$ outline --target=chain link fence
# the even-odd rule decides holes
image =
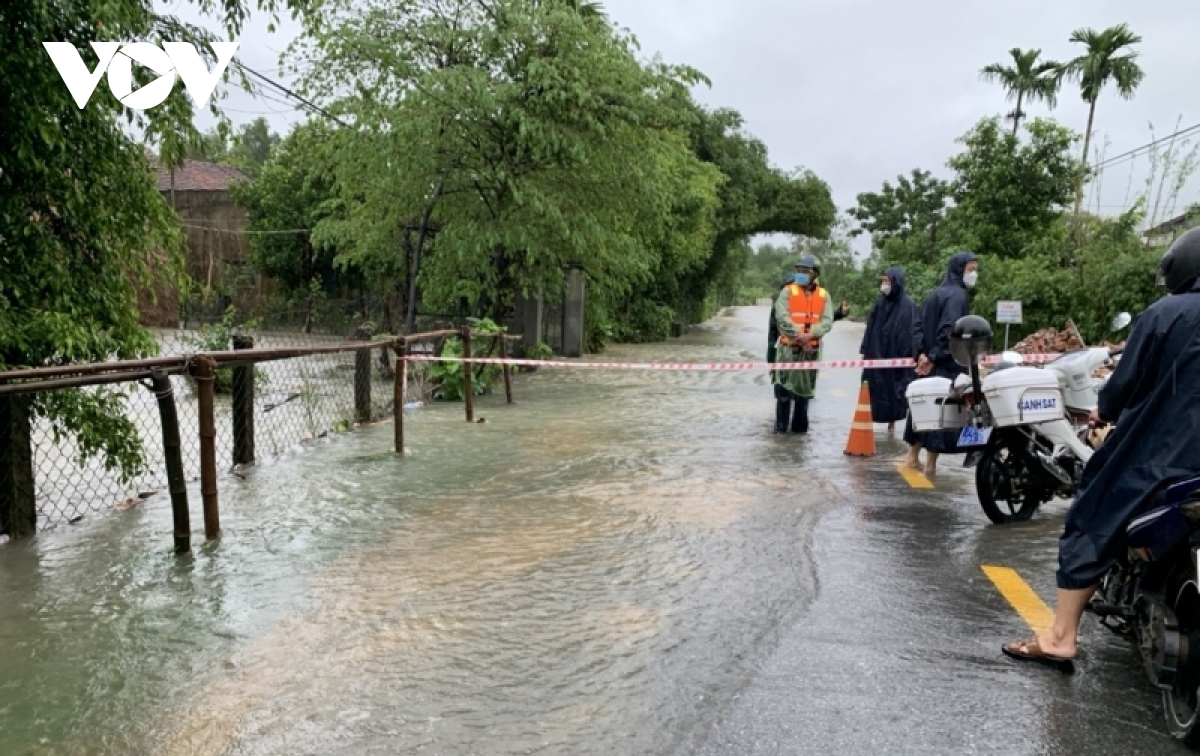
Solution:
[[[255,364],[244,368],[221,367],[216,370],[214,413],[218,471],[229,472],[237,467],[236,452],[250,449],[254,462],[263,463],[284,456],[301,444],[351,429],[361,422],[378,422],[393,416],[394,355],[384,347],[367,351],[317,354]],[[30,427],[38,530],[45,530],[107,512],[129,508],[167,488],[160,415],[154,393],[142,384],[128,383],[104,389],[124,393],[124,414],[135,428],[144,459],[140,471],[130,480],[106,465],[103,457],[84,458],[76,438],[57,434],[47,419],[35,419]],[[177,406],[185,478],[190,482],[200,480],[199,421],[195,380],[187,375],[170,377]],[[236,333],[238,347],[270,348],[327,346],[345,343],[343,338],[331,335],[299,334],[263,330]],[[159,331],[161,356],[185,355],[227,349],[235,344],[223,343],[210,331]],[[235,428],[234,405],[252,408],[252,427]],[[22,466],[6,464],[0,472],[0,485],[12,485],[13,470]],[[240,369],[244,380],[235,379]],[[235,431],[244,435],[235,440]]]

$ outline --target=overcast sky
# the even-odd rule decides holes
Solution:
[[[1151,142],[1151,122],[1160,137],[1174,131],[1179,117],[1184,128],[1200,123],[1199,1],[1157,0],[1138,5],[1128,0],[1007,0],[1001,1],[888,0],[605,0],[609,17],[638,36],[646,57],[659,53],[668,61],[696,66],[712,80],[712,87],[698,90],[696,96],[707,105],[732,107],[743,113],[747,129],[767,144],[772,161],[783,168],[808,167],[829,183],[840,210],[854,205],[858,192],[878,190],[883,181],[918,167],[946,176],[945,162],[956,150],[955,140],[980,118],[1010,109],[1001,87],[980,81],[979,69],[992,62],[1007,62],[1010,47],[1040,48],[1047,57],[1062,60],[1082,52],[1067,40],[1077,27],[1102,28],[1125,21],[1145,40],[1138,48],[1146,79],[1131,102],[1108,90],[1097,105],[1097,141],[1109,141],[1109,157]],[[278,57],[298,31],[297,25],[286,20],[275,34],[266,33],[266,18],[255,18],[242,37],[238,60],[264,73],[281,76]],[[1099,197],[1088,201],[1106,214],[1120,212],[1143,187],[1150,165],[1145,156],[1105,171]],[[280,132],[304,118],[283,104],[256,100],[237,90],[226,101],[228,115],[237,123],[265,115]],[[1053,117],[1082,133],[1088,113],[1075,88],[1065,89]],[[1180,200],[1179,210],[1200,199],[1200,181],[1192,179]],[[1043,104],[1025,108],[1033,115],[1052,115]]]

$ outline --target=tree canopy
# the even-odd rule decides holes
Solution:
[[[319,220],[312,236],[316,247],[336,248],[339,265],[389,268],[402,277],[410,324],[417,305],[440,312],[501,318],[521,293],[558,294],[565,266],[580,265],[589,278],[589,346],[596,348],[609,338],[651,337],[678,320],[700,318],[739,265],[729,265],[729,251],[760,231],[822,232],[833,219],[833,206],[827,186],[806,171],[790,175],[769,166],[764,145],[741,132],[741,118],[731,111],[709,111],[693,103],[688,89],[705,79],[694,69],[638,60],[636,41],[585,4],[523,0],[468,1],[374,0],[368,3],[330,2],[310,18],[297,53],[310,64],[305,89],[355,126],[331,136],[333,192],[340,213]]]

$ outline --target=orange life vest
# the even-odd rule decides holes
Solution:
[[[818,286],[811,292],[795,283],[788,285],[789,299],[788,311],[792,323],[797,326],[802,333],[811,333],[813,327],[821,323],[827,300],[828,294],[823,288]],[[792,339],[782,334],[779,342],[784,345],[793,345]],[[819,339],[813,339],[808,343],[814,349],[819,346]]]

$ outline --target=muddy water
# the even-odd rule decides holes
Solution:
[[[836,483],[844,438],[844,390],[825,378],[813,414],[832,428],[824,438],[771,437],[772,396],[765,374],[690,374],[545,370],[516,380],[517,406],[489,397],[476,410],[487,422],[467,426],[459,405],[436,406],[406,417],[409,457],[390,454],[390,423],[311,446],[294,456],[221,481],[223,539],[182,560],[169,556],[170,504],[160,496],[132,510],[0,549],[0,749],[9,754],[687,753],[753,672],[781,624],[805,608],[817,593],[808,537],[818,516],[843,502]],[[608,360],[760,360],[765,346],[764,308],[734,310],[668,345],[612,348]],[[827,342],[827,356],[851,356],[861,332],[841,323]],[[192,490],[193,520],[199,521],[198,491]]]

